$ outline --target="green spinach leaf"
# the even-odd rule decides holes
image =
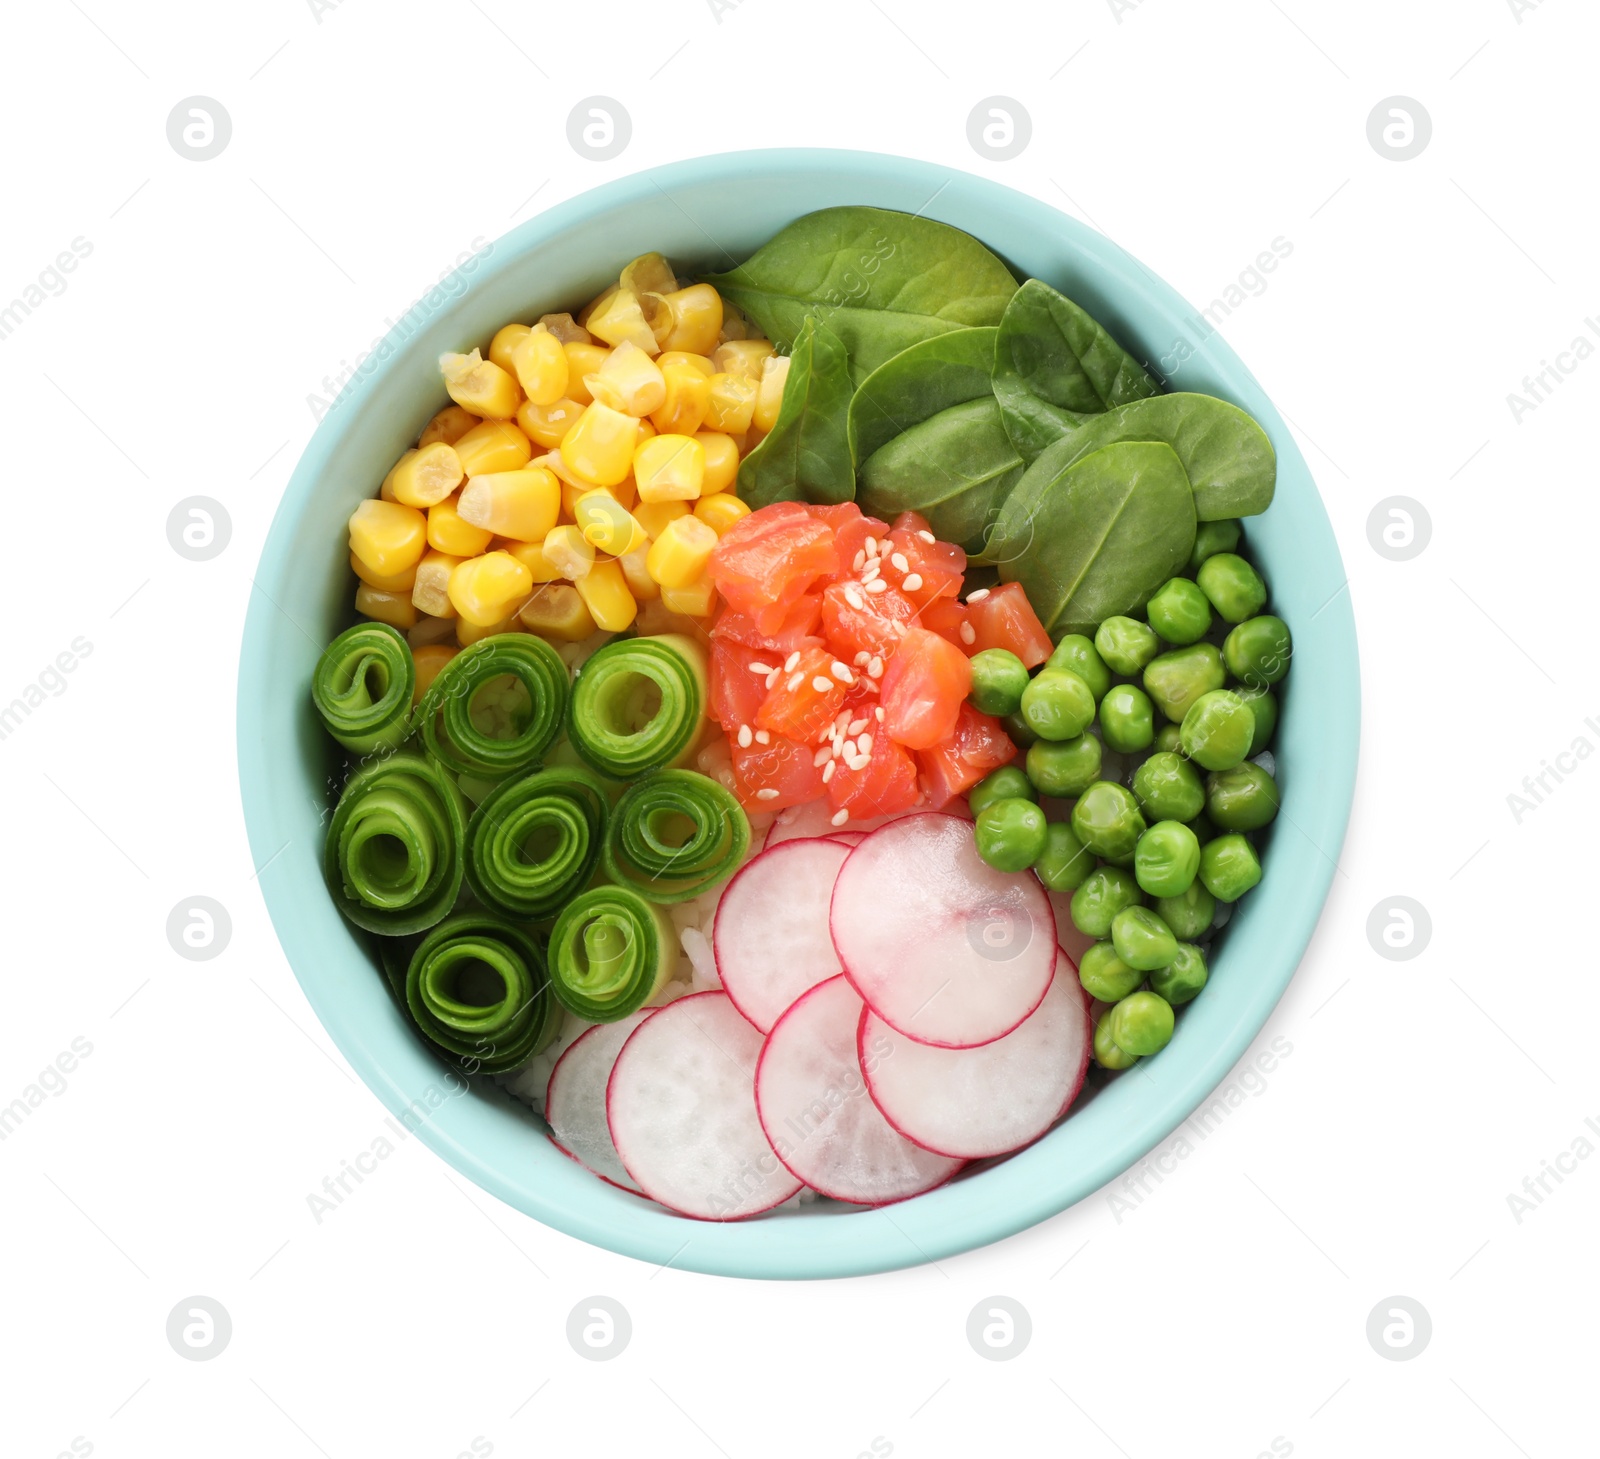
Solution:
[[[1135,613],[1165,581],[1186,565],[1196,534],[1194,499],[1181,461],[1171,446],[1163,442],[1121,441],[1074,460],[1070,437],[1045,450],[1030,468],[1006,501],[987,556],[999,569],[1002,580],[1020,582],[1045,628],[1056,638],[1073,632],[1090,633],[1108,617]]]
[[[1159,392],[1159,386],[1092,316],[1043,281],[1030,278],[1013,296],[999,325],[993,389],[1018,452],[1030,463],[1051,443],[1083,423],[1086,418]]]
[[[899,353],[863,380],[849,404],[849,440],[857,462],[865,461],[897,434],[949,407],[990,396],[997,327],[990,326],[956,330],[931,337]]]
[[[1006,265],[972,236],[930,219],[869,207],[838,207],[811,213],[788,225],[737,269],[705,279],[754,320],[779,347],[791,348],[807,315],[816,315],[845,343],[856,383],[901,351],[922,339],[967,326],[998,325],[1018,285]]]
[[[782,500],[835,504],[852,500],[855,494],[854,462],[848,437],[848,414],[852,391],[846,348],[837,336],[813,317],[804,320],[794,344],[779,415],[770,433],[743,459],[738,478],[740,497],[754,509]]]

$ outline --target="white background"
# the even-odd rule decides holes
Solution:
[[[1470,1455],[1590,1453],[1598,1160],[1584,1160],[1518,1221],[1506,1201],[1597,1118],[1593,823],[1600,766],[1586,760],[1518,823],[1506,798],[1600,717],[1593,672],[1595,360],[1518,423],[1506,397],[1597,318],[1594,75],[1600,17],[1579,1],[1069,0],[955,6],[908,0],[747,0],[717,17],[705,0],[536,7],[486,0],[122,4],[50,0],[7,17],[1,305],[80,237],[93,252],[0,346],[6,418],[3,703],[81,635],[93,650],[0,747],[6,813],[6,1015],[0,1019],[0,1105],[80,1037],[94,1052],[0,1144],[5,1454],[288,1456],[625,1453],[744,1456],[967,1455],[1011,1448],[1089,1456]],[[381,1131],[382,1110],[322,1035],[278,949],[252,877],[234,777],[234,669],[253,562],[313,419],[305,399],[468,247],[597,182],[687,155],[784,143],[895,151],[998,178],[1093,223],[1202,305],[1281,236],[1294,251],[1223,329],[1297,430],[1340,538],[1362,642],[1365,730],[1354,820],[1319,934],[1261,1040],[1293,1045],[1260,1092],[1130,1212],[1099,1196],[1000,1246],[881,1278],[782,1286],[656,1271],[544,1229],[478,1191],[412,1140],[319,1226],[305,1198]],[[194,893],[218,898],[233,916],[232,944],[211,963],[178,959],[163,934],[168,910]],[[568,1310],[598,1292],[629,1309],[633,1343],[615,1362],[583,1362],[564,1337]],[[186,562],[166,542],[168,510],[196,493],[226,503],[234,540],[213,562]],[[968,1311],[994,1293],[1024,1304],[1034,1336],[1014,1362],[983,1362],[964,1336]],[[634,137],[614,162],[585,161],[566,142],[567,112],[597,92],[627,107]],[[168,1311],[194,1293],[226,1307],[234,1336],[215,1362],[184,1362],[164,1337]],[[1027,108],[1033,141],[1015,161],[989,162],[967,142],[968,112],[997,93]],[[1433,1339],[1413,1362],[1387,1362],[1366,1339],[1368,1312],[1397,1293],[1431,1314]],[[168,145],[167,114],[196,93],[223,103],[234,132],[221,156],[197,164]],[[1414,161],[1387,160],[1367,140],[1368,113],[1396,93],[1423,103],[1434,135]],[[1421,501],[1433,522],[1426,551],[1391,563],[1369,545],[1368,513],[1393,494]],[[1396,894],[1427,907],[1433,939],[1413,961],[1385,960],[1368,941],[1368,913]]]

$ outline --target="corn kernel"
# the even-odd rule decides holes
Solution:
[[[791,364],[790,357],[774,355],[764,359],[751,424],[765,433],[771,431],[778,419]]]
[[[716,371],[729,373],[754,381],[760,381],[764,360],[774,355],[775,348],[771,341],[763,339],[728,340],[718,346],[710,353]]]
[[[429,551],[417,566],[415,583],[411,593],[411,602],[421,613],[442,618],[454,618],[457,614],[449,596],[449,583],[454,570],[464,559],[460,557],[436,551]]]
[[[585,383],[585,377],[598,372],[611,352],[603,345],[574,343],[562,345],[568,364],[568,379],[565,396],[583,406],[592,403],[593,397]]]
[[[349,520],[349,546],[351,551],[376,573],[388,576],[396,575],[414,566],[421,558],[426,540],[426,517],[417,509],[397,503],[368,499],[361,502]]]
[[[525,402],[518,410],[517,423],[534,444],[547,450],[554,450],[582,412],[583,404],[566,396],[547,407],[535,406],[531,401]]]
[[[355,607],[357,612],[368,618],[383,622],[402,630],[411,628],[417,620],[417,613],[407,594],[384,592],[363,582],[358,585],[355,597]]]
[[[502,536],[525,542],[540,541],[556,523],[560,513],[560,484],[549,471],[537,466],[509,472],[492,473],[470,477],[460,494],[456,508],[464,521]]]
[[[665,295],[657,293],[643,293],[638,296],[641,312],[652,332],[659,351],[672,333],[674,322],[672,308]]]
[[[632,624],[637,613],[637,605],[627,586],[623,572],[615,560],[605,559],[596,562],[592,570],[576,582],[575,586],[597,627],[607,632],[621,632]]]
[[[448,587],[448,597],[460,616],[474,626],[485,627],[502,621],[511,616],[532,591],[533,583],[528,569],[507,552],[492,552],[463,561],[452,572]]]
[[[691,508],[685,500],[668,500],[653,502],[641,502],[632,512],[651,539],[657,538],[670,522],[689,513]]]
[[[650,418],[659,433],[693,435],[700,429],[709,408],[709,377],[687,359],[676,359],[660,366],[664,384],[663,400]]]
[[[456,403],[472,413],[488,419],[508,419],[513,416],[520,401],[520,391],[514,378],[497,364],[482,359],[477,349],[468,354],[446,353],[440,356],[439,364],[447,392]]]
[[[595,549],[575,524],[555,527],[544,539],[543,550],[545,559],[567,579],[578,581],[592,569],[595,561]]]
[[[419,450],[437,442],[453,446],[465,433],[480,422],[478,417],[456,405],[451,405],[438,412],[424,429],[417,443]]]
[[[658,429],[649,418],[641,418],[638,422],[638,431],[636,446],[660,433]]]
[[[562,343],[577,343],[592,344],[593,339],[586,329],[567,312],[542,315],[537,323],[542,325]]]
[[[574,523],[587,541],[599,552],[620,556],[647,544],[649,539],[643,527],[607,489],[598,489],[584,494],[577,499],[573,513]]]
[[[397,464],[386,483],[395,501],[408,506],[427,508],[451,495],[461,483],[462,475],[460,461],[452,447],[442,442],[436,442],[428,446],[407,452]]]
[[[415,564],[395,574],[379,573],[365,563],[352,551],[349,555],[350,566],[361,580],[370,586],[383,592],[405,593],[411,590],[417,570]]]
[[[514,557],[528,569],[533,582],[539,584],[564,580],[565,574],[545,556],[542,542],[518,542],[507,539],[496,543],[496,549],[505,551]]]
[[[704,574],[689,584],[679,588],[662,587],[660,601],[663,608],[669,612],[697,619],[708,617],[712,611],[716,600],[716,588],[708,572]]]
[[[750,322],[737,307],[723,300],[723,322],[718,334],[718,343],[760,337],[760,332]]]
[[[641,604],[659,597],[660,587],[649,573],[647,563],[649,543],[619,557],[617,561],[630,592],[636,601]]]
[[[596,625],[588,607],[575,587],[565,582],[555,582],[540,586],[518,613],[518,622],[530,632],[569,642],[579,642],[596,631]]]
[[[637,440],[637,421],[631,416],[597,402],[588,406],[561,442],[560,450],[563,461],[578,476],[597,485],[605,486],[619,483],[628,475]]]
[[[470,557],[478,555],[488,549],[493,533],[467,523],[460,517],[458,509],[459,493],[429,508],[427,520],[427,540],[430,547],[441,552],[461,557]]]
[[[643,311],[638,296],[630,290],[620,289],[583,323],[591,334],[615,347],[627,339],[653,357],[659,350],[655,334]]]
[[[726,434],[712,431],[700,431],[694,436],[704,449],[705,463],[702,495],[708,496],[734,489],[740,462],[740,451],[735,439]]]
[[[634,476],[641,501],[693,500],[699,496],[703,487],[705,450],[694,437],[672,434],[661,434],[643,443],[634,454]]]
[[[668,260],[658,252],[650,252],[637,257],[624,267],[620,276],[620,288],[638,294],[649,292],[666,295],[677,288],[676,277]]]
[[[695,639],[703,639],[705,635],[705,626],[693,618],[681,615],[668,609],[658,596],[655,600],[640,601],[639,613],[634,625],[634,633],[640,636],[650,636],[673,633],[680,634]]]
[[[675,290],[666,294],[666,301],[672,316],[672,328],[663,345],[664,349],[708,355],[717,347],[724,318],[723,302],[715,288],[708,284],[697,284],[681,290]]]
[[[527,464],[532,454],[532,448],[527,436],[510,420],[484,420],[457,440],[453,446],[464,473],[468,476],[518,469]]]
[[[708,378],[716,372],[708,354],[677,350],[668,350],[657,357],[657,363],[665,372],[669,364],[688,364],[693,366]]]
[[[711,528],[719,538],[741,519],[750,514],[751,508],[730,492],[722,492],[707,496],[702,496],[694,507],[694,515]]]
[[[630,341],[625,341],[612,351],[598,372],[586,377],[584,383],[594,399],[635,417],[647,416],[660,407],[666,395],[666,384],[662,371],[650,357]]]
[[[664,588],[685,588],[703,574],[719,538],[713,528],[696,516],[687,515],[671,521],[650,547],[647,560],[649,574]]]
[[[577,323],[586,329],[593,315],[612,300],[620,290],[621,286],[618,282],[611,284],[581,308],[577,316]]]
[[[563,342],[541,324],[528,332],[521,338],[512,354],[512,368],[528,401],[537,406],[548,407],[561,400],[568,390],[569,364]]]
[[[743,376],[722,372],[710,377],[708,409],[705,424],[708,429],[731,434],[738,434],[747,430],[752,419],[757,391],[756,382]]]
[[[516,348],[530,332],[530,326],[514,322],[505,325],[496,333],[491,343],[488,355],[489,359],[508,374],[516,376],[513,360]]]
[[[485,638],[517,629],[518,618],[513,614],[501,621],[488,625],[471,624],[465,617],[458,617],[455,621],[455,638],[460,647],[465,648]]]
[[[412,655],[415,668],[415,683],[413,705],[418,704],[440,671],[458,651],[457,647],[444,643],[434,643],[413,648]]]
[[[419,615],[417,623],[407,631],[406,636],[413,653],[422,648],[438,644],[455,645],[457,621],[454,617],[449,619],[437,618],[426,615]]]

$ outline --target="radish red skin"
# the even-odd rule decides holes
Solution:
[[[562,1138],[559,1127],[567,1123],[566,1110],[569,1098],[580,1105],[586,1096],[575,1089],[569,1097],[562,1092],[583,1076],[581,1065],[594,1055],[596,1045],[623,1034],[605,1067],[606,1079],[601,1082],[598,1115],[603,1132],[606,1125],[604,1091],[616,1061],[627,1038],[656,1011],[647,1009],[615,1024],[598,1024],[584,1031],[562,1054],[553,1068],[546,1086],[545,1115],[551,1143],[603,1180],[636,1194],[641,1193],[628,1177],[613,1146],[592,1152],[604,1165],[614,1160],[622,1181],[593,1164]],[[587,1112],[580,1107],[574,1114],[574,1123],[581,1122]],[[609,1132],[604,1132],[604,1141],[609,1145]]]

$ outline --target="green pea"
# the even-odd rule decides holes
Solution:
[[[1085,846],[1098,856],[1109,860],[1133,855],[1139,838],[1146,831],[1146,823],[1133,793],[1118,783],[1102,780],[1090,785],[1080,796],[1071,812],[1073,829]]]
[[[1197,642],[1210,630],[1213,614],[1205,595],[1196,583],[1186,578],[1174,577],[1166,582],[1152,597],[1146,607],[1146,614],[1150,625],[1161,638],[1172,644],[1187,645]]]
[[[1119,1048],[1111,1037],[1111,1020],[1109,1010],[1096,1025],[1093,1042],[1093,1051],[1095,1062],[1105,1069],[1114,1071],[1128,1068],[1137,1062],[1137,1057]]]
[[[1180,729],[1178,725],[1166,722],[1156,732],[1152,747],[1155,751],[1165,753],[1178,753],[1181,746]]]
[[[1069,634],[1060,640],[1045,667],[1050,670],[1065,670],[1075,673],[1087,683],[1097,703],[1111,685],[1111,673],[1092,640],[1081,634]]]
[[[1230,631],[1223,644],[1223,656],[1230,673],[1250,687],[1265,687],[1280,682],[1288,671],[1292,650],[1292,640],[1287,624],[1274,615],[1259,615],[1239,624]]]
[[[1108,941],[1099,941],[1086,950],[1079,965],[1079,981],[1092,998],[1113,1004],[1135,990],[1145,981],[1145,974],[1129,966],[1118,956],[1112,943]]]
[[[1028,775],[1015,765],[1007,765],[993,771],[968,791],[968,804],[975,817],[989,805],[998,801],[1016,798],[1038,799]]]
[[[1200,566],[1197,575],[1198,585],[1219,615],[1227,622],[1237,624],[1260,612],[1267,599],[1266,585],[1252,566],[1237,554],[1224,552],[1211,557]]]
[[[1235,902],[1260,882],[1262,872],[1255,850],[1243,834],[1230,833],[1209,842],[1202,849],[1199,877],[1206,888],[1218,901],[1229,903]]]
[[[1025,749],[1037,741],[1039,737],[1019,712],[1005,716],[1002,722],[1007,733],[1014,743]]]
[[[1211,775],[1207,779],[1207,812],[1214,823],[1225,831],[1246,832],[1262,828],[1273,820],[1279,810],[1279,794],[1274,778],[1262,767],[1247,761],[1237,766]]]
[[[1166,966],[1176,954],[1177,940],[1159,916],[1145,906],[1130,906],[1117,914],[1112,923],[1112,940],[1117,956],[1132,968],[1147,972]]]
[[[1204,785],[1198,772],[1178,754],[1171,751],[1157,751],[1139,766],[1133,777],[1132,789],[1146,816],[1152,820],[1188,822],[1201,812],[1205,803]]]
[[[1100,777],[1103,754],[1101,741],[1092,734],[1085,733],[1066,741],[1039,741],[1028,749],[1025,762],[1028,777],[1041,795],[1064,799],[1077,797]]]
[[[1020,707],[1022,695],[1030,681],[1028,670],[1014,653],[1002,648],[990,648],[975,654],[970,661],[972,684],[969,696],[975,707],[982,713],[999,717],[1016,713]]]
[[[1104,663],[1116,674],[1128,677],[1136,676],[1160,650],[1160,641],[1154,630],[1130,617],[1118,615],[1105,620],[1096,631],[1094,645]]]
[[[1241,538],[1241,523],[1237,520],[1199,522],[1189,564],[1190,572],[1196,572],[1204,562],[1220,553],[1231,553],[1236,549]]]
[[[1215,912],[1215,900],[1197,878],[1181,896],[1159,898],[1155,904],[1155,911],[1169,927],[1181,943],[1196,941],[1211,927]]]
[[[1274,734],[1278,719],[1278,703],[1276,697],[1266,689],[1244,688],[1236,691],[1250,709],[1255,721],[1255,726],[1248,755],[1252,759],[1266,749]]]
[[[1154,738],[1154,708],[1148,696],[1135,685],[1115,685],[1102,699],[1099,708],[1100,731],[1107,747],[1120,753],[1135,753],[1150,746]]]
[[[977,816],[975,831],[977,850],[984,861],[997,870],[1014,873],[1027,870],[1045,850],[1048,826],[1044,810],[1032,800],[1018,797],[996,801],[986,806]]]
[[[1090,687],[1078,674],[1069,670],[1045,668],[1030,681],[1021,698],[1021,714],[1040,739],[1059,741],[1075,738],[1085,730],[1094,718],[1096,702]]]
[[[1075,927],[1087,936],[1102,939],[1110,936],[1113,921],[1117,913],[1142,901],[1142,894],[1134,877],[1119,868],[1102,866],[1097,868],[1086,878],[1073,895],[1070,905],[1070,914]]]
[[[1222,688],[1227,678],[1220,650],[1212,644],[1203,642],[1166,652],[1150,662],[1143,673],[1143,687],[1167,719],[1180,724],[1189,706],[1204,693]]]
[[[1231,768],[1244,760],[1254,735],[1255,721],[1247,705],[1234,692],[1225,689],[1208,692],[1192,703],[1181,724],[1180,737],[1183,753],[1206,770],[1219,771]]]
[[[1175,1007],[1193,1000],[1204,987],[1209,975],[1204,956],[1199,949],[1190,943],[1180,942],[1176,956],[1166,967],[1152,973],[1149,979],[1151,990]]]
[[[1171,1005],[1158,994],[1147,991],[1134,992],[1116,1004],[1104,1021],[1110,1024],[1109,1038],[1113,1044],[1124,1052],[1142,1057],[1158,1053],[1171,1039],[1176,1024]]]
[[[1049,891],[1064,892],[1077,890],[1094,870],[1095,860],[1066,822],[1052,822],[1048,825],[1045,848],[1032,868],[1041,882]]]
[[[1179,897],[1194,881],[1199,868],[1200,845],[1193,831],[1176,820],[1157,821],[1140,839],[1135,854],[1135,877],[1142,889],[1153,897]]]

